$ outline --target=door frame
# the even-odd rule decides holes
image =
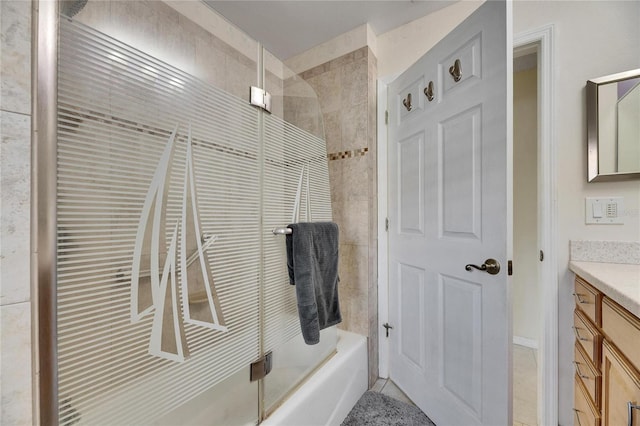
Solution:
[[[538,105],[538,149],[540,161],[538,165],[538,195],[539,205],[538,209],[539,245],[545,254],[545,261],[539,263],[539,276],[541,291],[541,311],[540,334],[538,353],[538,418],[540,424],[558,424],[558,288],[557,233],[557,221],[556,146],[554,128],[554,100],[553,96],[554,74],[554,28],[552,24],[520,33],[514,36],[514,51],[535,47],[538,55],[538,79],[537,83]]]
[[[540,160],[538,166],[538,193],[539,201],[538,224],[540,231],[539,247],[545,254],[545,260],[539,264],[539,274],[541,286],[541,309],[540,336],[538,352],[538,418],[540,424],[558,425],[558,274],[557,251],[557,223],[556,144],[554,130],[554,100],[553,96],[554,74],[554,25],[549,25],[516,34],[513,39],[513,51],[531,48],[535,48],[538,55],[538,150]],[[388,234],[385,228],[385,220],[388,216],[388,192],[387,153],[388,145],[386,121],[387,101],[387,87],[398,75],[378,79],[377,102],[377,118],[379,123],[377,130],[378,202],[378,298],[379,335],[383,336],[383,324],[388,321],[389,302],[388,261]],[[389,340],[381,337],[379,341],[379,377],[389,378]]]

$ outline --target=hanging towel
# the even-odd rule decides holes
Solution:
[[[320,330],[341,322],[338,294],[338,226],[332,222],[315,222],[311,223],[299,223],[287,225],[293,232],[286,237],[287,264],[290,283],[296,287],[297,304],[302,333],[305,343],[311,345],[319,343]]]

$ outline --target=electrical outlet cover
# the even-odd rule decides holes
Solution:
[[[586,224],[624,224],[623,220],[624,206],[622,197],[587,197],[585,200],[585,220]]]

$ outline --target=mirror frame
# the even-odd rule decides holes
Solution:
[[[601,85],[640,77],[640,68],[593,79],[587,81],[587,124],[588,164],[588,182],[598,182],[640,179],[640,171],[636,172],[620,173],[600,173],[599,168],[599,160],[598,133],[599,129],[598,108],[598,87]]]

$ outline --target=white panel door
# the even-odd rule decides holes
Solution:
[[[511,12],[509,4],[501,1],[488,1],[389,86],[389,270],[391,339],[390,376],[437,425],[511,425],[510,343],[511,339],[509,285],[507,262],[511,254],[511,122]],[[488,258],[496,259],[502,268],[496,275],[464,266],[468,264],[483,265]]]

